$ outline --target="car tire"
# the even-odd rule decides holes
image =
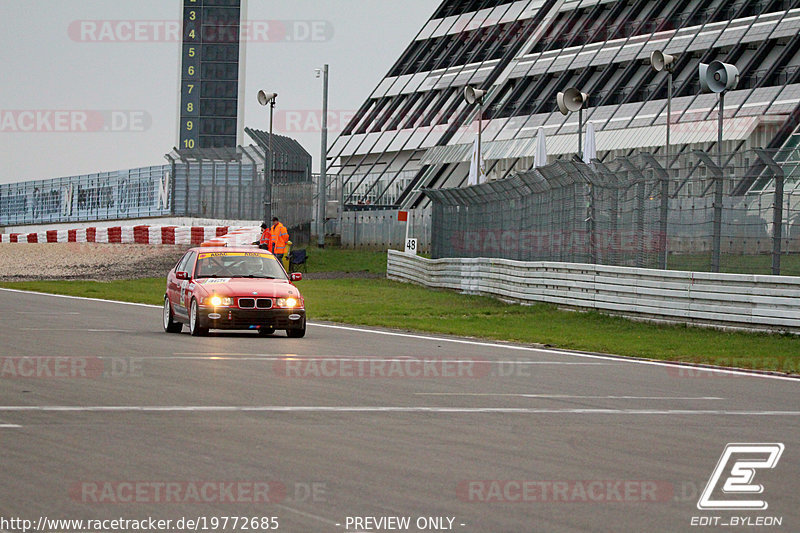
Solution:
[[[190,334],[193,336],[204,336],[209,332],[208,328],[203,328],[199,326],[199,307],[197,303],[196,299],[193,298],[191,302],[190,313]]]
[[[263,336],[268,336],[274,334],[275,330],[275,328],[271,326],[263,326],[258,329],[259,334]]]
[[[163,313],[163,327],[165,332],[170,333],[179,333],[182,331],[183,325],[182,323],[174,321],[174,317],[168,297],[165,296],[164,300]]]
[[[306,330],[306,322],[304,317],[303,324],[301,328],[291,329],[286,329],[287,337],[292,338],[301,338],[305,336]]]

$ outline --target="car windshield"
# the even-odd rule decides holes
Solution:
[[[198,259],[195,278],[250,278],[287,279],[284,271],[278,262],[274,255],[264,252],[233,252],[229,253],[200,253]]]

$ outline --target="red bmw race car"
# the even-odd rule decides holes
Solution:
[[[288,337],[303,337],[307,328],[303,297],[293,282],[303,279],[300,273],[288,274],[274,255],[266,251],[250,247],[206,247],[190,249],[168,274],[163,309],[163,327],[166,332],[177,333],[181,331],[184,323],[188,323],[192,336],[206,335],[210,329],[257,329],[260,334],[268,335],[277,330],[286,330]]]

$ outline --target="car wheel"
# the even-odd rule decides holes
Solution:
[[[196,299],[192,299],[191,303],[190,320],[190,332],[192,336],[205,336],[208,332],[208,328],[203,328],[199,326],[199,310],[198,305]]]
[[[302,328],[293,329],[289,329],[285,332],[287,332],[287,337],[294,338],[301,338],[305,336],[306,330],[306,323],[304,318]]]
[[[181,332],[183,325],[182,323],[174,321],[174,317],[168,297],[165,296],[164,302],[163,313],[163,327],[165,332],[170,333],[177,333]]]
[[[275,332],[275,328],[271,326],[263,326],[258,329],[259,334],[263,336],[271,335]]]

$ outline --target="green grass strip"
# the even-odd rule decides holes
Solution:
[[[510,341],[542,344],[560,348],[668,360],[767,370],[800,374],[800,337],[793,335],[720,331],[712,329],[638,322],[593,312],[574,312],[560,310],[551,305],[541,304],[530,306],[507,304],[489,297],[471,296],[380,279],[305,280],[297,283],[305,297],[309,319]],[[0,283],[4,287],[42,292],[146,303],[160,305],[163,300],[165,279],[148,279],[106,282],[76,281],[45,281]]]
[[[365,272],[385,274],[387,266],[387,251],[370,251],[346,249],[331,246],[321,249],[309,244],[306,248],[308,257],[307,262],[307,272],[327,272],[331,271],[342,272]]]

